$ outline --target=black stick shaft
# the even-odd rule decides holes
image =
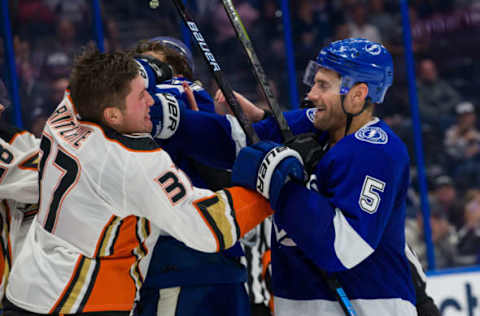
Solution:
[[[181,0],[172,0],[186,25],[191,32],[196,43],[199,47],[211,73],[214,77],[227,102],[238,120],[248,139],[253,143],[258,143],[259,138],[250,122],[246,118],[240,105],[234,94],[230,84],[224,77],[223,72],[207,44],[197,25],[194,20],[187,11]]]
[[[235,30],[238,39],[239,39],[252,67],[256,79],[259,85],[260,85],[275,119],[279,127],[285,141],[287,141],[294,136],[293,135],[282,113],[277,99],[274,95],[263,68],[256,54],[251,41],[238,13],[235,8],[231,0],[222,0],[223,5],[231,23]]]

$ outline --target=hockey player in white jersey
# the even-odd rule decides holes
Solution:
[[[158,236],[173,236],[196,250],[213,252],[228,248],[240,237],[272,212],[266,200],[255,192],[239,187],[235,187],[214,192],[193,187],[187,177],[174,165],[169,157],[150,137],[152,126],[148,110],[154,101],[147,91],[137,65],[130,55],[120,52],[104,54],[88,49],[76,60],[70,79],[70,90],[48,120],[42,135],[39,169],[40,189],[39,211],[12,270],[6,292],[5,315],[66,314],[79,314],[96,312],[100,315],[128,315],[146,272],[152,247]],[[172,101],[169,106],[179,106]]]
[[[39,139],[35,138],[32,134],[26,131],[22,131],[4,122],[0,122],[0,241],[1,245],[0,250],[0,299],[3,299],[5,287],[12,264],[22,246],[26,234],[32,218],[37,213],[38,207],[38,178],[37,174],[38,152]],[[0,103],[0,117],[4,106]]]

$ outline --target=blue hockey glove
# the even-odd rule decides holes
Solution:
[[[153,126],[151,135],[155,138],[162,139],[167,139],[174,135],[177,130],[180,123],[181,113],[181,108],[177,100],[174,95],[166,93],[158,93],[156,94],[152,94],[155,103],[150,109],[150,116]]]
[[[138,55],[140,56],[135,56],[135,60],[139,66],[139,71],[145,82],[145,85],[148,90],[154,89],[156,85],[160,83],[173,78],[173,71],[172,67],[168,64],[161,61],[153,57],[146,55]]]
[[[234,164],[232,171],[232,184],[244,186],[252,190],[256,190],[269,200],[273,209],[277,209],[277,204],[281,190],[285,183],[292,179],[304,182],[304,170],[301,156],[295,151],[289,148],[270,141],[262,141],[253,145],[243,148],[240,152]]]

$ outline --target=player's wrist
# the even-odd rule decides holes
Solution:
[[[261,119],[259,120],[264,120],[268,118],[273,116],[273,113],[271,111],[263,109],[259,109],[261,110]]]

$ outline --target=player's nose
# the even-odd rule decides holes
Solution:
[[[150,107],[154,104],[154,100],[150,93],[147,90],[147,106]]]
[[[315,92],[313,87],[312,87],[307,94],[307,99],[311,101],[311,102],[315,104],[318,99],[319,96],[318,93]]]

